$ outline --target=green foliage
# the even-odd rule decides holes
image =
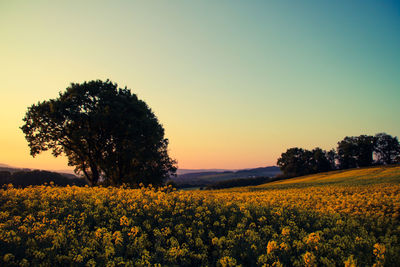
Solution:
[[[26,115],[23,119],[25,123],[21,128],[25,135],[33,157],[43,151],[52,150],[53,155],[57,156],[63,153],[68,157],[69,165],[74,166],[77,173],[83,173],[91,185],[101,183],[112,185],[118,185],[123,183],[136,184],[142,183],[149,184],[159,184],[176,171],[175,162],[169,158],[167,151],[168,139],[164,139],[164,129],[148,106],[127,88],[121,90],[113,82],[96,80],[79,84],[73,83],[56,99],[40,102],[28,108]]]

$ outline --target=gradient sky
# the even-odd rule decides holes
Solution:
[[[242,168],[274,165],[281,153],[294,146],[310,149],[319,146],[325,149],[336,147],[337,142],[346,136],[384,132],[400,137],[400,5],[398,1],[139,1],[0,1],[0,163],[23,167],[46,169],[67,169],[66,158],[53,158],[48,152],[32,158],[20,127],[27,107],[39,101],[57,97],[70,83],[109,78],[123,87],[127,86],[151,107],[163,125],[170,142],[170,154],[177,159],[179,168]]]

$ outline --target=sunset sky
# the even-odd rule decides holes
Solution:
[[[166,136],[170,141],[170,155],[178,161],[179,168],[216,168],[235,169],[274,165],[281,153],[294,146],[310,149],[319,146],[325,149],[335,148],[338,142],[346,136],[383,132],[400,137],[400,2],[396,1],[101,1],[0,1],[0,163],[21,167],[45,169],[68,169],[65,158],[53,158],[48,152],[32,158],[20,127],[27,107],[39,101],[57,97],[70,83],[109,78],[123,87],[127,86],[151,107],[166,130]]]

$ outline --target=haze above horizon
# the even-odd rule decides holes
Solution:
[[[0,6],[0,100],[0,162],[14,166],[52,170],[68,169],[67,160],[63,158],[53,158],[49,152],[32,158],[20,127],[27,107],[37,102],[54,98],[71,83],[108,78],[122,87],[127,86],[151,107],[166,130],[171,156],[177,160],[180,169],[237,169],[276,165],[276,160],[287,148],[294,147],[332,149],[344,137],[383,132],[400,137],[399,114],[400,110],[400,3],[396,1],[337,1],[333,2],[309,1],[296,2],[230,1],[173,2],[159,1],[33,1],[1,1]]]

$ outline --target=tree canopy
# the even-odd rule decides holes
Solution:
[[[328,171],[332,169],[332,162],[330,161],[331,157],[329,157],[331,152],[327,152],[318,147],[310,151],[305,149],[295,147],[289,149],[284,153],[282,153],[280,158],[278,159],[277,163],[283,173],[284,176],[289,177],[299,176],[308,174],[321,172]]]
[[[392,137],[392,136],[385,133],[379,133],[375,135],[375,152],[377,160],[378,163],[383,164],[392,164],[398,162],[400,162],[400,145],[398,140],[397,137]]]
[[[140,183],[149,184],[161,184],[163,180],[176,172],[175,161],[168,156],[168,139],[164,138],[164,130],[157,118],[145,102],[141,100],[127,88],[121,89],[117,84],[110,81],[97,80],[81,83],[72,83],[65,91],[60,93],[58,98],[40,102],[31,106],[23,119],[24,124],[21,128],[28,142],[32,157],[43,151],[50,150],[54,156],[67,155],[69,166],[75,166],[75,172],[83,174],[91,185],[95,185],[100,182],[107,185],[118,185],[124,183],[135,185]]]
[[[340,168],[343,169],[359,167],[363,167],[372,165],[373,161],[373,155],[375,144],[375,140],[373,136],[362,135],[356,136],[346,137],[338,143],[337,151]]]

